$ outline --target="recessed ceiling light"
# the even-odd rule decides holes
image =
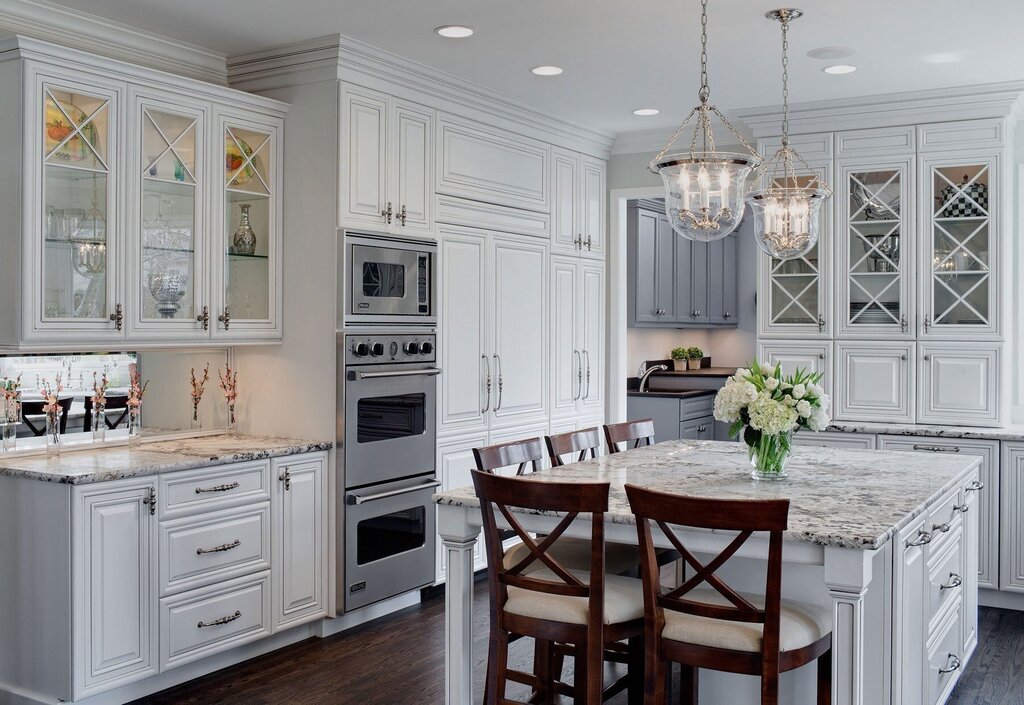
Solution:
[[[659,114],[660,110],[656,108],[639,108],[632,111],[634,115],[639,116],[651,116]]]
[[[562,74],[564,70],[560,67],[551,65],[541,65],[531,69],[532,73],[539,76],[554,76]]]
[[[850,74],[858,69],[852,65],[839,64],[837,65],[831,65],[824,68],[823,71],[828,74],[835,75]]]
[[[474,31],[471,27],[462,25],[445,25],[436,28],[434,31],[441,36],[447,38],[465,38],[474,34]]]
[[[849,47],[837,46],[821,47],[807,51],[807,56],[814,59],[825,60],[835,60],[849,57],[856,54],[856,50]]]

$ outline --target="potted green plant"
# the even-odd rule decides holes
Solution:
[[[677,371],[683,371],[687,369],[687,356],[688,348],[684,347],[677,347],[671,350],[670,355],[673,361],[674,369]]]
[[[700,369],[704,354],[701,348],[695,346],[693,347],[689,347],[686,351],[686,357],[688,361],[688,369],[693,370]]]

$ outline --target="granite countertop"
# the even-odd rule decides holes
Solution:
[[[634,390],[627,390],[627,396],[636,397],[654,397],[677,398],[686,398],[713,395],[717,393],[717,390],[713,389],[679,390],[649,390],[642,391]]]
[[[191,469],[216,464],[247,461],[327,450],[333,446],[332,442],[313,441],[259,436],[226,434],[141,443],[137,448],[125,445],[64,451],[59,457],[51,458],[43,454],[5,458],[0,455],[0,475],[68,484],[84,484]]]
[[[611,483],[608,519],[616,523],[635,524],[623,489],[626,482],[662,491],[719,498],[790,498],[788,538],[820,545],[874,550],[889,541],[897,532],[958,483],[965,473],[981,464],[979,457],[823,448],[795,447],[787,468],[790,477],[782,483],[759,483],[749,479],[750,467],[746,449],[742,444],[710,441],[670,441],[534,473],[529,478],[549,482],[583,482],[606,481]],[[438,505],[480,506],[471,486],[434,495]]]
[[[908,436],[928,436],[946,438],[977,439],[1018,441],[1024,441],[1024,425],[1010,425],[1003,427],[980,427],[900,424],[873,422],[835,422],[826,430],[836,432],[897,435]]]

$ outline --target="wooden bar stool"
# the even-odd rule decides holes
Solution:
[[[609,453],[613,454],[621,451],[618,444],[626,442],[628,450],[631,442],[633,449],[654,444],[654,424],[651,418],[639,420],[629,421],[617,424],[604,425],[604,431]]]
[[[724,500],[696,498],[647,490],[627,484],[625,488],[636,522],[642,557],[645,617],[645,705],[663,705],[666,701],[666,676],[671,662],[681,663],[681,704],[697,705],[699,668],[761,676],[761,705],[778,705],[779,674],[817,660],[818,676],[817,705],[828,705],[831,701],[831,645],[832,617],[830,609],[782,600],[782,533],[787,529],[789,500]],[[737,593],[715,574],[756,531],[769,533],[769,544],[765,595]],[[660,584],[650,522],[654,522],[695,572],[682,585],[666,592]],[[724,550],[707,564],[701,563],[682,543],[670,525],[739,532]]]
[[[520,477],[510,478],[473,470],[473,483],[480,501],[488,565],[490,620],[486,705],[508,705],[516,702],[505,697],[508,680],[525,684],[534,688],[534,702],[551,702],[557,693],[571,694],[576,705],[593,705],[631,685],[631,702],[639,698],[643,624],[642,583],[636,579],[604,574],[604,516],[608,508],[609,483],[543,483]],[[591,514],[590,565],[582,571],[564,565],[548,551],[581,512]],[[606,690],[602,679],[606,647],[622,640],[630,640],[630,672]],[[551,533],[542,539],[535,539],[520,525],[510,507],[566,514]],[[508,644],[512,636],[532,636],[542,647],[535,651],[534,675],[508,668]],[[500,514],[528,548],[528,554],[514,566],[505,566],[496,513]],[[573,645],[574,681],[570,690],[553,670],[553,643]],[[526,570],[534,563],[540,563],[540,569]]]
[[[558,467],[566,465],[561,456],[570,454],[574,454],[575,458],[574,462],[579,462],[591,458],[597,458],[597,452],[600,448],[601,442],[598,426],[584,429],[545,437],[548,454],[552,467]]]

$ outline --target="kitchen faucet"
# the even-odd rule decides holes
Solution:
[[[643,392],[645,385],[652,374],[657,371],[665,371],[669,368],[663,364],[658,364],[646,369],[642,374],[639,381],[638,391]]]

